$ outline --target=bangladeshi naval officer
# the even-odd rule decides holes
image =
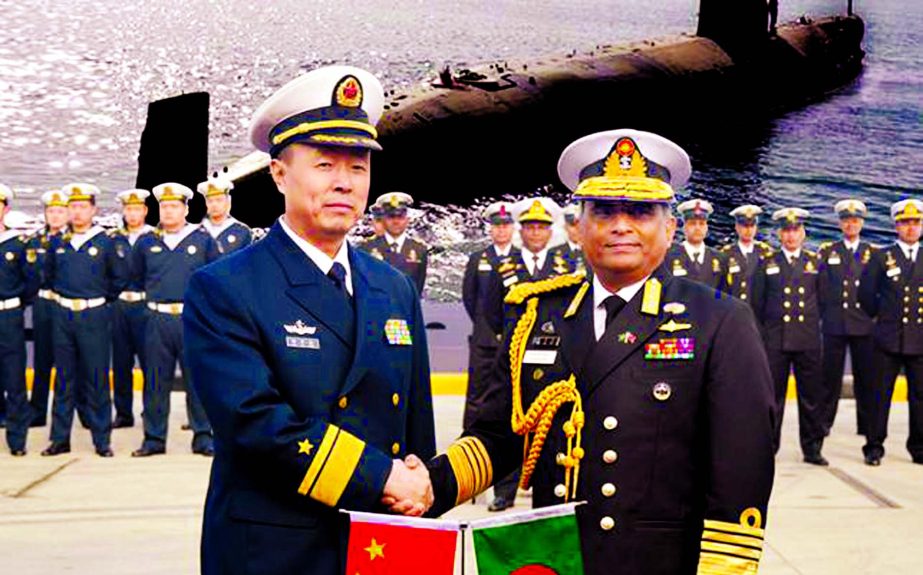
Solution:
[[[135,284],[145,295],[147,313],[144,337],[144,359],[145,367],[142,417],[144,426],[144,439],[141,447],[131,454],[136,457],[146,457],[165,453],[168,428],[172,382],[178,361],[186,381],[186,412],[193,435],[192,452],[210,457],[214,453],[212,433],[206,414],[190,380],[193,376],[184,355],[184,335],[181,317],[184,307],[184,293],[192,273],[199,268],[217,260],[220,256],[218,244],[202,227],[187,222],[188,200],[194,195],[191,189],[179,183],[164,183],[153,188],[152,192],[158,202],[160,221],[158,228],[139,237],[132,250],[132,268]]]
[[[45,275],[56,296],[54,315],[54,361],[56,369],[52,407],[51,442],[41,455],[54,456],[70,452],[71,431],[75,410],[76,390],[82,387],[86,400],[88,423],[96,453],[102,457],[112,457],[111,440],[112,410],[109,379],[111,332],[109,304],[124,287],[127,280],[117,265],[114,243],[101,226],[94,224],[100,188],[88,183],[73,183],[62,188],[68,197],[69,229],[52,241],[47,255]]]
[[[580,244],[578,223],[580,211],[580,205],[576,203],[569,203],[563,207],[564,225],[564,230],[566,234],[566,241],[551,249],[551,254],[553,259],[560,258],[567,262],[569,268],[573,271],[585,271],[585,265],[582,248]]]
[[[408,236],[409,219],[408,210],[413,203],[413,198],[408,194],[401,192],[388,192],[378,197],[374,205],[381,215],[381,221],[384,233],[368,241],[363,247],[373,256],[388,263],[412,279],[419,293],[422,294],[425,284],[428,261],[428,249],[426,245]]]
[[[499,345],[500,334],[492,326],[502,325],[502,316],[491,319],[487,316],[496,312],[492,306],[488,306],[491,282],[504,258],[515,257],[519,251],[511,242],[515,226],[510,203],[500,201],[492,203],[485,208],[483,217],[489,227],[490,245],[471,254],[465,269],[462,285],[462,298],[465,309],[472,323],[472,333],[469,339],[468,383],[463,421],[463,427],[471,422],[486,389],[485,383],[491,372]]]
[[[31,427],[44,427],[47,422],[48,404],[53,364],[53,314],[55,306],[55,295],[46,281],[40,279],[41,283],[36,300],[32,304],[33,343],[34,347],[33,361],[34,375],[30,399],[33,415]],[[46,191],[41,197],[45,221],[45,225],[31,236],[27,248],[27,263],[34,268],[34,273],[41,275],[47,256],[49,246],[53,238],[64,231],[68,224],[67,196],[59,189]],[[78,401],[78,411],[83,415],[85,401]]]
[[[699,198],[694,198],[681,203],[676,207],[683,220],[684,241],[672,249],[668,256],[673,276],[686,277],[720,291],[726,290],[726,265],[724,257],[715,249],[706,245],[705,240],[708,234],[708,220],[714,209],[709,201]]]
[[[873,376],[874,345],[872,339],[873,321],[861,308],[858,297],[862,276],[875,251],[874,247],[860,237],[868,207],[860,200],[852,198],[838,201],[834,207],[843,235],[841,240],[822,243],[817,253],[820,267],[818,292],[820,305],[823,343],[823,388],[826,393],[826,409],[825,429],[829,432],[834,422],[842,389],[844,366],[847,347],[851,358],[854,395],[856,402],[857,432],[865,436],[870,403],[869,390]]]
[[[762,259],[772,254],[772,249],[767,243],[756,239],[759,217],[763,212],[761,207],[751,204],[746,204],[734,208],[729,214],[734,218],[737,241],[724,246],[719,250],[726,259],[727,267],[727,292],[740,299],[748,302],[752,300],[752,293],[753,277]]]
[[[375,125],[383,110],[383,91],[376,77],[363,70],[345,65],[316,69],[286,84],[257,109],[249,131],[253,145],[271,155],[270,171],[276,185],[285,198],[285,212],[262,240],[195,273],[188,287],[184,319],[189,367],[215,431],[216,452],[205,506],[201,562],[203,574],[237,573],[343,575],[345,539],[338,510],[383,511],[382,494],[414,502],[416,514],[427,508],[429,480],[422,463],[411,470],[401,460],[410,453],[427,459],[434,454],[434,426],[424,323],[414,281],[393,267],[348,244],[345,236],[364,213],[370,182],[371,150],[378,150]]]
[[[665,258],[677,226],[670,210],[675,187],[681,187],[691,173],[687,154],[674,143],[649,132],[616,130],[590,135],[571,144],[560,157],[557,173],[582,205],[581,238],[591,275],[571,274],[519,285],[508,294],[509,318],[493,394],[472,426],[442,455],[429,463],[439,512],[469,499],[523,460],[523,484],[532,486],[534,507],[575,500],[589,503],[576,508],[587,575],[730,573],[756,573],[761,556],[773,473],[773,405],[770,372],[757,327],[748,305],[735,298],[715,298],[714,289],[671,274]]]
[[[863,448],[866,464],[878,466],[885,453],[884,442],[887,436],[889,415],[895,380],[901,370],[905,372],[908,387],[909,435],[905,445],[914,463],[923,464],[923,257],[920,253],[920,238],[923,231],[923,202],[916,199],[904,199],[892,205],[890,211],[897,233],[897,242],[875,252],[859,285],[860,306],[876,321],[873,331],[875,362],[874,368],[875,378],[871,389],[872,407],[866,444]]]
[[[250,244],[252,240],[252,234],[250,228],[230,215],[231,205],[231,192],[234,186],[232,181],[221,174],[215,174],[206,181],[200,183],[197,187],[197,192],[205,197],[207,211],[206,218],[203,219],[201,225],[216,241],[222,254],[229,254]]]
[[[781,249],[762,261],[754,277],[752,306],[762,326],[766,349],[773,378],[777,415],[775,435],[776,449],[779,448],[789,377],[793,371],[797,384],[797,393],[800,443],[804,462],[822,466],[829,465],[821,453],[826,430],[825,395],[822,382],[819,289],[819,260],[816,254],[805,249],[805,222],[811,213],[801,208],[787,207],[775,211],[771,218],[777,222]]]
[[[133,370],[137,360],[144,374],[143,346],[147,309],[145,303],[145,293],[138,277],[132,274],[132,250],[139,237],[154,230],[145,221],[148,211],[146,200],[150,195],[149,191],[142,189],[128,189],[117,193],[116,198],[122,210],[123,226],[110,232],[116,250],[116,264],[129,280],[111,305],[112,333],[113,402],[115,410],[114,428],[132,427],[134,423],[133,406]]]
[[[6,394],[6,438],[11,454],[18,457],[26,455],[26,440],[32,413],[28,402],[25,377],[26,363],[26,352],[23,310],[38,289],[38,278],[30,272],[26,259],[28,237],[19,231],[7,228],[4,223],[14,196],[13,189],[0,183],[0,396]]]

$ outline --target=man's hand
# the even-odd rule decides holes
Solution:
[[[420,516],[432,506],[434,497],[428,470],[420,459],[414,455],[408,455],[404,461],[394,459],[391,473],[385,485],[381,501],[392,512],[412,516]]]

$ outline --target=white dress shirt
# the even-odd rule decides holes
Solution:
[[[750,242],[749,244],[745,244],[739,241],[737,243],[739,249],[744,256],[749,257],[753,253],[755,246],[755,242]]]
[[[504,248],[501,248],[495,244],[493,244],[493,248],[497,257],[506,257],[510,254],[512,246],[512,242],[506,244]]]
[[[348,256],[348,242],[344,239],[339,249],[334,258],[331,258],[325,253],[295,233],[287,224],[283,215],[279,220],[281,227],[292,240],[319,269],[325,276],[329,273],[335,262],[340,263],[344,268],[346,272],[344,284],[348,293],[353,296],[353,289],[351,269]]]
[[[599,341],[606,330],[607,310],[603,302],[611,295],[616,295],[629,303],[641,289],[650,276],[648,276],[637,282],[623,287],[614,293],[606,289],[594,273],[593,278],[594,325],[595,340]]]
[[[396,237],[391,236],[386,231],[384,235],[389,247],[396,244],[393,249],[397,252],[401,251],[405,240],[407,236],[405,232]]]
[[[850,251],[850,252],[855,253],[859,245],[860,240],[857,239],[855,242],[848,242],[850,241],[843,239],[845,247]]]
[[[784,248],[782,248],[782,251],[785,256],[787,261],[790,263],[796,258],[800,257],[801,252],[801,248],[799,248],[794,252],[790,252]]]
[[[521,249],[521,255],[524,262],[525,263],[530,274],[534,276],[537,270],[540,270],[544,267],[545,261],[548,251],[547,247],[537,253],[532,252],[523,246]],[[537,256],[537,262],[536,264],[535,256]]]
[[[919,242],[912,244],[907,244],[900,240],[898,240],[897,243],[905,255],[911,262],[915,262],[915,260],[919,246]]]
[[[704,259],[705,247],[704,243],[694,246],[687,241],[683,241],[683,246],[689,258],[698,264],[704,263]]]

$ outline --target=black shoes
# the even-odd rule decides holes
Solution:
[[[69,443],[62,443],[52,442],[46,449],[41,452],[41,456],[56,456],[62,454],[70,453],[71,448]]]
[[[133,427],[134,423],[134,419],[129,417],[123,416],[116,416],[113,422],[112,427],[113,429],[124,428],[129,428]]]
[[[132,452],[131,455],[133,457],[146,457],[163,454],[165,453],[165,447],[158,447],[142,446],[142,447]]]
[[[114,456],[113,450],[109,446],[104,448],[96,448],[96,454],[101,457],[106,458],[110,458]]]
[[[10,454],[14,457],[22,457],[26,455],[26,451],[23,447],[19,449],[11,449]]]
[[[515,501],[507,499],[503,497],[495,497],[488,507],[488,511],[495,512],[502,511],[509,508],[513,507]]]
[[[806,463],[810,464],[824,467],[829,466],[829,462],[819,453],[815,453],[813,454],[805,454],[803,460]]]
[[[214,457],[214,447],[210,445],[206,445],[199,447],[195,447],[192,449],[192,453],[202,455],[208,457]]]
[[[864,454],[864,460],[865,464],[871,466],[881,466],[881,456],[876,454]]]
[[[923,465],[923,455],[913,455],[912,458],[913,463]]]

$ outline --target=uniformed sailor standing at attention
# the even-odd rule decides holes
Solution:
[[[153,230],[145,221],[148,211],[145,201],[151,194],[146,189],[128,189],[117,193],[116,198],[122,209],[123,226],[109,233],[115,245],[116,262],[121,274],[130,279],[111,306],[112,328],[113,401],[116,413],[112,428],[125,428],[134,426],[133,403],[133,371],[136,359],[144,373],[143,346],[146,315],[145,295],[137,277],[133,274],[131,268],[133,247],[139,237]]]
[[[541,507],[573,500],[589,503],[576,508],[585,568],[587,575],[691,575],[697,573],[756,573],[761,556],[768,501],[773,480],[773,405],[770,372],[753,316],[747,305],[735,298],[716,298],[713,289],[671,274],[665,258],[677,226],[670,209],[675,187],[683,186],[691,171],[687,154],[674,143],[652,133],[616,129],[580,138],[564,151],[558,163],[558,175],[583,205],[580,221],[582,246],[592,275],[574,274],[518,285],[506,296],[510,311],[492,396],[460,439],[429,464],[436,497],[434,513],[468,500],[523,460],[523,484],[532,484],[534,506]]]
[[[217,243],[201,226],[187,223],[188,201],[194,193],[187,186],[177,183],[163,183],[151,190],[159,204],[160,226],[138,238],[132,251],[132,268],[136,284],[145,292],[147,312],[144,340],[145,367],[143,405],[144,440],[140,448],[131,453],[135,457],[145,457],[165,453],[169,419],[171,391],[177,362],[181,364],[186,383],[186,412],[193,435],[192,452],[210,457],[214,453],[212,431],[203,408],[190,381],[192,377],[184,353],[184,341],[181,317],[184,306],[184,293],[190,277],[195,270],[218,259],[220,255]]]
[[[839,219],[843,240],[821,244],[818,254],[820,268],[818,293],[820,302],[823,339],[823,387],[826,393],[826,410],[825,429],[828,434],[834,423],[842,390],[844,368],[847,346],[850,352],[858,434],[865,435],[870,407],[869,389],[873,378],[874,347],[872,336],[874,322],[861,308],[858,297],[862,276],[875,251],[874,247],[860,237],[867,209],[864,203],[857,199],[846,199],[837,202],[833,208]]]
[[[810,214],[807,210],[796,208],[783,208],[773,212],[772,219],[778,223],[781,248],[762,261],[754,279],[752,307],[762,327],[767,354],[773,377],[777,414],[775,437],[775,446],[778,451],[781,438],[781,430],[790,373],[794,373],[797,384],[799,435],[804,462],[822,466],[829,465],[821,453],[826,430],[825,394],[823,389],[821,365],[821,343],[818,286],[819,261],[816,254],[803,248],[806,235],[804,224]]]
[[[25,378],[26,354],[23,310],[38,289],[38,276],[31,272],[27,262],[27,237],[19,231],[6,228],[4,222],[14,195],[13,189],[0,183],[0,396],[6,393],[6,438],[11,454],[18,457],[26,455],[26,440],[32,412],[28,403]]]
[[[411,278],[419,293],[422,294],[425,284],[428,261],[427,246],[407,235],[409,221],[408,209],[413,203],[413,198],[408,194],[400,192],[389,192],[378,197],[373,207],[380,215],[384,233],[366,242],[362,247],[376,258],[385,261]]]
[[[425,330],[417,291],[410,277],[347,243],[346,236],[365,211],[370,182],[371,150],[378,150],[375,125],[383,110],[384,94],[377,79],[364,70],[343,65],[316,69],[283,86],[256,110],[249,133],[254,146],[271,155],[270,171],[276,186],[285,197],[285,212],[261,241],[195,273],[188,288],[184,318],[189,368],[215,430],[216,453],[204,511],[201,566],[203,574],[343,575],[346,535],[339,510],[383,511],[382,494],[407,503],[401,510],[420,514],[432,503],[426,467],[411,459],[408,467],[401,459],[412,453],[428,459],[436,451]]]
[[[38,295],[32,305],[32,316],[34,353],[33,358],[34,376],[30,399],[30,404],[33,410],[32,427],[43,427],[47,424],[48,403],[53,363],[53,316],[56,305],[54,301],[54,293],[46,281],[42,280]],[[36,274],[42,274],[51,239],[64,231],[68,222],[67,197],[61,189],[45,191],[41,197],[46,225],[30,237],[27,248],[27,262]],[[77,399],[77,410],[81,420],[85,422],[86,402],[81,393]]]
[[[715,249],[705,245],[705,240],[708,234],[708,218],[714,212],[711,203],[702,199],[691,199],[681,203],[676,207],[683,220],[684,241],[671,249],[668,258],[671,263],[671,271],[674,276],[687,278],[721,291],[726,291],[726,265],[724,257]]]
[[[756,239],[759,215],[763,213],[762,207],[750,204],[735,207],[730,213],[735,221],[736,242],[724,246],[719,250],[726,259],[727,269],[727,291],[733,296],[748,302],[752,299],[752,280],[762,258],[771,255],[772,249],[767,243]]]
[[[567,262],[567,264],[571,271],[585,271],[585,265],[582,248],[580,244],[579,235],[579,228],[578,224],[580,212],[580,205],[576,203],[570,203],[563,207],[564,223],[564,229],[567,237],[565,242],[551,249],[550,252],[553,259],[560,258]]]
[[[201,223],[202,227],[215,239],[222,254],[229,254],[250,244],[252,240],[252,234],[250,228],[230,215],[231,205],[231,192],[234,186],[232,181],[221,175],[215,174],[206,181],[199,183],[196,191],[205,197],[207,212],[206,216]]]
[[[893,204],[890,211],[898,237],[895,243],[879,250],[874,254],[861,281],[859,295],[860,306],[875,320],[873,335],[875,347],[874,380],[870,394],[872,410],[866,444],[863,448],[866,464],[876,466],[880,464],[885,452],[883,444],[887,436],[888,422],[895,380],[903,367],[907,378],[909,417],[909,434],[906,447],[914,463],[923,465],[923,257],[920,253],[920,238],[923,233],[923,202],[916,199],[905,199]]]
[[[109,375],[111,346],[110,304],[124,288],[128,279],[117,265],[115,245],[102,227],[93,224],[97,211],[96,200],[100,190],[92,184],[74,183],[61,188],[68,195],[69,229],[51,242],[46,262],[46,277],[57,298],[54,319],[54,361],[56,369],[52,407],[51,442],[41,455],[54,456],[70,452],[70,439],[75,406],[75,390],[82,387],[87,401],[88,422],[97,456],[112,457],[113,452],[110,445],[112,418]]]
[[[470,255],[463,277],[462,296],[465,309],[472,323],[472,333],[469,339],[468,383],[463,421],[463,427],[471,422],[483,397],[487,380],[493,367],[502,334],[494,330],[493,326],[502,325],[502,317],[488,318],[489,314],[498,314],[493,306],[489,305],[490,286],[493,276],[499,273],[498,269],[505,258],[518,256],[519,250],[511,244],[515,226],[510,204],[506,202],[494,202],[485,208],[483,215],[489,227],[491,245]]]

